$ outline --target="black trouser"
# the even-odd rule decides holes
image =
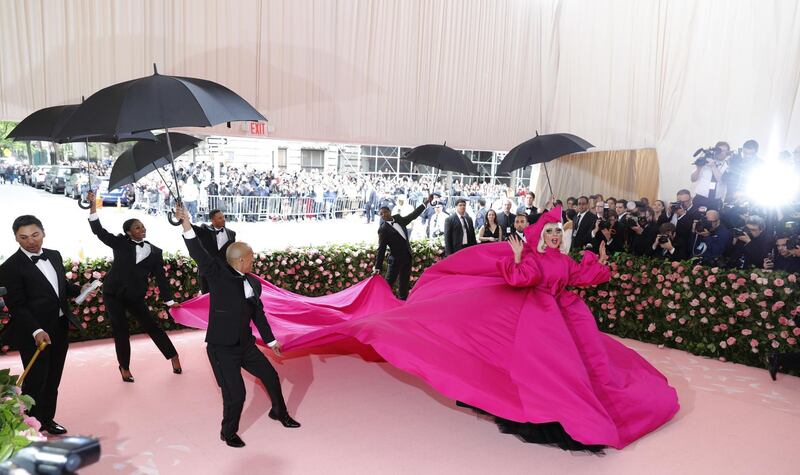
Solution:
[[[398,298],[405,300],[408,297],[411,268],[411,255],[398,258],[397,256],[393,256],[390,260],[386,276],[386,280],[390,287],[394,286],[395,282],[399,279],[398,290]]]
[[[116,353],[119,365],[124,369],[129,369],[131,352],[130,347],[130,336],[126,311],[134,316],[143,330],[149,335],[166,359],[171,359],[177,355],[177,351],[166,333],[157,323],[154,316],[150,313],[144,298],[132,300],[114,295],[104,294],[104,301],[112,326]]]
[[[278,375],[266,357],[256,346],[252,337],[249,342],[232,346],[217,345],[209,343],[207,347],[208,356],[217,382],[221,389],[223,400],[223,417],[221,427],[222,434],[226,437],[230,437],[238,432],[240,419],[244,404],[246,392],[244,383],[241,373],[242,368],[262,381],[270,397],[274,414],[280,419],[288,413],[283,396]]]
[[[202,293],[205,294],[209,293],[209,289],[207,281],[204,277],[198,274],[198,276],[197,280],[199,281],[201,290]]]
[[[56,324],[56,328],[47,330],[52,343],[46,347],[40,354],[25,379],[22,386],[22,392],[32,397],[36,404],[28,410],[29,415],[36,418],[42,423],[47,423],[53,420],[56,411],[58,391],[62,375],[67,352],[69,344],[67,322],[66,317],[60,317],[60,321]],[[27,366],[36,351],[36,347],[33,337],[30,337],[30,343],[24,343],[19,350],[23,366]]]
[[[800,352],[796,352],[794,353],[782,353],[777,354],[777,359],[779,368],[786,370],[795,370],[800,369]]]

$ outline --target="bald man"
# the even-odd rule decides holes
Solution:
[[[282,393],[278,374],[264,355],[256,346],[251,329],[251,322],[255,325],[262,339],[276,355],[280,356],[280,345],[275,338],[267,321],[260,297],[262,290],[260,281],[251,275],[253,263],[253,250],[244,242],[235,242],[229,245],[226,251],[227,264],[218,258],[212,257],[199,241],[192,227],[188,211],[182,206],[178,206],[175,212],[177,217],[182,219],[183,235],[189,254],[196,261],[200,274],[208,281],[210,298],[209,318],[206,339],[208,356],[223,397],[223,416],[220,438],[232,447],[244,447],[244,443],[237,433],[246,393],[241,373],[242,368],[261,380],[266,388],[272,403],[269,417],[280,422],[286,428],[297,428],[301,425],[289,416]]]
[[[692,257],[702,257],[702,263],[710,265],[720,265],[727,254],[732,242],[732,233],[721,223],[719,212],[715,210],[708,210],[705,215],[705,219],[701,218],[694,221],[693,228],[694,234],[692,243]]]

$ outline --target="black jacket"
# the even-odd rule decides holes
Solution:
[[[394,260],[401,260],[406,259],[410,260],[411,256],[411,250],[408,238],[408,232],[405,227],[422,214],[427,205],[423,204],[414,209],[416,210],[409,215],[404,217],[399,215],[393,215],[393,221],[400,225],[406,237],[400,235],[393,226],[385,222],[381,223],[378,229],[379,243],[374,267],[378,269],[382,268],[387,246],[389,249]]]
[[[526,214],[529,224],[534,224],[538,219],[540,215],[537,207],[533,206],[529,209],[524,205],[520,205],[517,210],[517,213],[522,213]]]
[[[0,267],[0,286],[6,287],[8,292],[4,299],[11,315],[8,331],[9,343],[18,348],[25,344],[33,344],[33,332],[40,328],[52,335],[59,318],[66,318],[70,324],[79,329],[79,323],[74,319],[68,299],[78,296],[81,290],[79,285],[67,283],[62,257],[57,250],[42,249],[55,270],[59,284],[59,292],[57,296],[49,281],[21,249],[10,256]],[[64,317],[59,316],[59,311],[63,311]]]
[[[508,216],[506,216],[503,210],[497,214],[498,221],[498,225],[502,228],[504,236],[504,240],[508,239],[507,238],[513,230],[514,226],[515,214],[510,212]]]
[[[227,238],[226,244],[219,250],[217,246],[217,233],[211,225],[203,224],[205,225],[191,225],[200,241],[200,242],[210,255],[220,257],[225,261],[225,254],[228,247],[231,243],[235,242],[236,236],[235,232],[226,227],[224,228]]]
[[[220,259],[212,257],[200,243],[198,238],[184,239],[189,253],[197,263],[200,275],[208,281],[210,306],[207,332],[205,342],[213,344],[233,346],[241,342],[242,330],[249,328],[250,322],[254,323],[264,342],[269,343],[275,339],[265,315],[263,305],[260,299],[262,288],[261,283],[250,274],[244,276],[252,288],[255,296],[249,303],[245,297],[242,277]]]
[[[444,231],[444,235],[445,255],[448,256],[464,248],[477,244],[476,234],[472,220],[470,216],[465,214],[464,218],[465,220],[467,235],[467,243],[462,245],[464,229],[461,224],[460,217],[457,213],[453,213],[445,222]]]
[[[597,216],[588,210],[578,225],[578,214],[573,221],[573,234],[571,248],[573,250],[584,250],[585,245],[592,242],[592,238],[591,233],[595,226],[597,220]]]
[[[91,230],[103,243],[112,248],[113,252],[113,262],[103,281],[103,293],[130,299],[143,299],[149,287],[149,276],[153,275],[159,288],[160,296],[163,301],[173,300],[164,268],[163,254],[161,249],[146,241],[151,247],[151,253],[137,265],[136,260],[136,244],[127,236],[121,234],[113,235],[103,228],[99,219],[90,221]]]

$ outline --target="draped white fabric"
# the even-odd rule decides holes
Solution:
[[[572,132],[603,149],[657,148],[660,164],[661,195],[668,196],[688,183],[692,151],[721,139],[736,145],[751,137],[761,142],[763,154],[800,144],[800,2],[793,0],[506,0],[139,0],[5,0],[2,5],[0,84],[0,118],[16,120],[41,107],[74,102],[106,85],[151,73],[154,61],[163,73],[207,78],[226,85],[253,103],[271,122],[274,137],[359,143],[412,145],[446,140],[449,146],[504,151],[538,132]]]

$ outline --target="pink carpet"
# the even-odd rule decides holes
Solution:
[[[138,335],[132,341],[134,385],[121,382],[111,340],[74,344],[69,353],[56,420],[76,434],[100,436],[103,453],[101,461],[79,473],[84,474],[363,474],[435,473],[640,474],[795,474],[799,471],[791,455],[800,425],[800,378],[782,375],[773,383],[765,370],[715,361],[630,340],[622,340],[665,374],[678,392],[682,409],[672,422],[621,451],[610,449],[598,456],[524,443],[498,432],[494,424],[461,409],[414,378],[384,363],[368,363],[355,356],[314,356],[289,360],[276,366],[281,375],[290,412],[304,425],[301,429],[287,430],[265,415],[270,406],[265,391],[247,374],[245,378],[248,394],[240,434],[247,444],[245,449],[229,449],[218,438],[222,402],[206,357],[202,331],[183,331],[170,333],[183,361],[184,375],[175,375],[149,339]],[[21,369],[17,353],[0,357],[0,368]]]

